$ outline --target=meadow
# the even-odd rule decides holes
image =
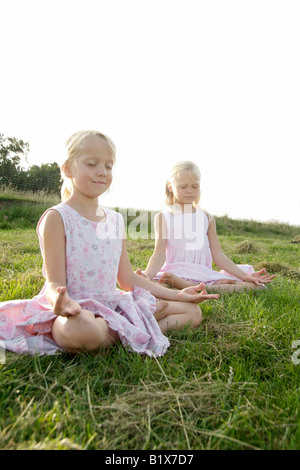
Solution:
[[[264,266],[277,277],[265,290],[221,295],[220,300],[201,303],[203,321],[200,328],[168,333],[171,346],[162,358],[150,358],[131,353],[118,344],[107,353],[74,355],[62,353],[51,356],[22,356],[6,351],[0,364],[0,448],[43,450],[63,449],[132,450],[293,450],[300,449],[300,270],[300,228],[275,222],[265,223],[243,220],[232,220],[225,216],[216,218],[219,238],[224,251],[235,263],[248,263],[259,269]],[[0,200],[0,301],[22,298],[31,298],[39,292],[44,282],[41,272],[42,262],[35,228],[38,218],[47,207],[58,201],[35,195],[14,195],[2,193]],[[154,247],[154,240],[142,234],[138,240],[127,239],[128,250],[133,269],[145,267]]]

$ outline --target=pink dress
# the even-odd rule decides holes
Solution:
[[[66,237],[66,283],[69,295],[80,304],[82,308],[92,311],[96,317],[100,316],[107,321],[111,329],[117,331],[122,344],[130,350],[150,356],[160,356],[165,353],[169,345],[168,339],[163,335],[153,314],[156,309],[156,299],[147,291],[141,288],[135,287],[132,292],[125,292],[117,289],[117,276],[124,235],[124,224],[121,214],[105,208],[106,220],[103,224],[87,220],[64,202],[52,208],[59,212],[63,220]],[[53,321],[56,317],[45,295],[45,284],[40,293],[32,299],[7,301],[0,303],[0,345],[8,350],[19,353],[42,354],[53,354],[57,351],[62,351],[54,341],[51,334]],[[47,210],[41,218],[37,227],[41,251],[43,256],[43,241],[39,230],[41,221]],[[43,265],[43,274],[45,277],[45,269]]]
[[[160,278],[163,272],[170,272],[184,279],[192,281],[196,283],[204,282],[206,284],[212,284],[219,280],[223,279],[240,280],[223,270],[219,272],[212,269],[212,256],[208,237],[207,233],[209,224],[207,216],[203,210],[198,209],[193,213],[176,213],[174,214],[167,210],[162,212],[166,222],[167,233],[165,235],[167,240],[166,251],[166,260],[160,272],[154,278]],[[236,265],[248,274],[253,273],[255,269],[250,265]]]

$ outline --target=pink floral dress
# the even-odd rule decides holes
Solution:
[[[130,350],[150,356],[160,356],[164,354],[169,346],[169,341],[162,333],[153,314],[156,309],[156,299],[147,291],[141,288],[135,287],[132,292],[125,292],[117,289],[117,276],[122,248],[122,240],[124,236],[124,224],[121,214],[105,208],[106,219],[104,223],[93,222],[85,218],[65,203],[61,203],[51,208],[59,212],[63,221],[66,238],[66,283],[69,295],[82,307],[105,319],[111,329],[117,331],[122,344]],[[54,341],[51,333],[53,323],[56,317],[45,295],[45,284],[40,293],[32,299],[6,301],[0,304],[0,344],[8,350],[19,353],[42,354],[53,354],[57,351],[62,351]],[[42,216],[37,227],[41,251],[43,256],[43,241],[40,231],[40,223],[47,211]],[[43,264],[43,274],[45,277],[45,268]]]

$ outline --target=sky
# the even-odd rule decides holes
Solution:
[[[30,143],[29,164],[61,162],[65,155],[65,142],[69,135],[80,130],[95,129],[110,136],[117,146],[117,160],[113,188],[101,201],[109,207],[128,207],[155,210],[164,209],[164,186],[173,165],[180,160],[192,160],[199,166],[201,173],[201,206],[216,216],[226,215],[235,219],[274,220],[300,226],[300,193],[299,189],[300,161],[300,0],[9,0],[0,0],[1,27],[0,32],[0,134],[21,139]]]

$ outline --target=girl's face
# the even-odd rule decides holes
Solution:
[[[189,171],[183,171],[178,175],[177,175],[173,184],[170,183],[169,189],[173,192],[174,199],[174,203],[182,205],[187,204],[191,204],[199,197],[200,193],[200,189],[199,185],[191,175]]]
[[[112,180],[112,172],[114,163],[114,159],[104,139],[98,136],[90,136],[83,142],[80,155],[70,163],[66,165],[64,170],[66,176],[72,178],[73,187],[73,191],[78,191],[89,197],[97,197],[104,193],[110,187]]]

